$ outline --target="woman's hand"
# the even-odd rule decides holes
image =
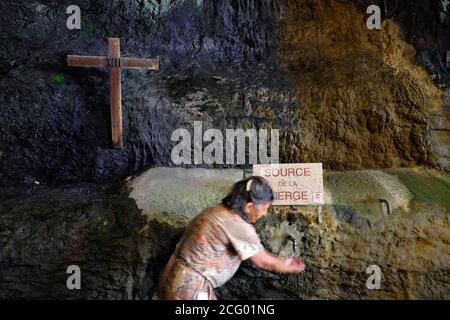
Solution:
[[[269,253],[265,250],[262,250],[254,256],[250,258],[251,262],[257,267],[265,269],[271,271],[285,273],[302,273],[305,269],[305,265],[303,259],[294,257],[287,258],[283,258],[273,255]]]
[[[291,257],[286,259],[285,258],[284,264],[287,266],[292,268],[292,273],[300,273],[304,271],[305,270],[305,266],[304,261],[302,258]]]

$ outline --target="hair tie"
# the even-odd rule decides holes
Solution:
[[[250,192],[251,184],[253,179],[250,179],[247,183],[246,187],[246,191]]]

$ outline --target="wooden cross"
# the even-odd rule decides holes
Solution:
[[[122,125],[121,81],[121,68],[130,69],[138,69],[159,70],[159,59],[124,58],[120,58],[120,39],[116,38],[108,38],[108,56],[90,56],[68,55],[67,57],[68,65],[76,67],[109,67],[110,100],[111,120],[112,143],[115,148],[123,148]]]

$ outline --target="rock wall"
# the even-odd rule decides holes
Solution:
[[[321,161],[329,169],[351,169],[410,166],[420,164],[448,168],[448,126],[436,128],[430,122],[430,112],[440,119],[446,116],[439,109],[441,92],[428,79],[419,62],[444,80],[446,73],[435,56],[447,51],[446,41],[431,41],[441,37],[449,22],[448,18],[435,20],[441,13],[438,4],[425,7],[415,0],[411,6],[398,8],[393,18],[401,24],[402,30],[392,21],[385,20],[382,31],[369,31],[365,25],[365,1],[226,1],[95,1],[85,0],[77,2],[82,12],[82,30],[66,29],[66,9],[70,1],[6,1],[0,4],[1,15],[0,84],[0,178],[11,183],[31,184],[35,181],[50,183],[57,181],[111,181],[131,175],[150,165],[170,165],[171,134],[175,128],[191,128],[195,120],[203,121],[205,128],[279,128],[281,132],[281,160],[285,162],[298,161]],[[158,72],[123,71],[124,150],[111,149],[107,69],[67,67],[67,54],[105,55],[107,37],[121,37],[122,55],[161,59],[161,68]],[[419,46],[412,38],[424,30],[430,38],[420,48],[433,56],[427,60],[414,58],[415,51],[405,40]],[[422,30],[416,27],[416,19],[422,21]]]
[[[202,120],[201,110],[206,115],[219,115],[223,120],[227,115],[217,110],[216,99],[223,105],[230,102],[227,95],[219,96],[224,87],[218,84],[223,77],[241,80],[233,83],[229,90],[246,83],[249,73],[241,70],[260,64],[264,70],[273,63],[271,32],[270,1],[267,5],[254,1],[162,1],[82,1],[78,3],[82,11],[82,30],[69,31],[66,27],[66,8],[73,3],[69,1],[48,2],[36,1],[20,2],[7,0],[0,4],[3,14],[0,21],[3,34],[0,56],[2,74],[0,79],[1,131],[0,149],[1,177],[17,183],[60,181],[99,181],[112,180],[132,174],[147,166],[170,163],[171,134],[174,129],[192,125],[192,119]],[[67,54],[94,55],[105,55],[107,51],[106,37],[121,37],[122,56],[161,58],[161,70],[157,72],[123,71],[123,97],[125,150],[112,150],[110,142],[110,123],[107,70],[71,68],[67,67],[66,58]]]
[[[285,162],[324,162],[327,203],[321,209],[310,207],[280,207],[258,224],[258,231],[267,249],[283,255],[293,254],[291,243],[284,241],[289,234],[300,244],[297,254],[304,256],[309,270],[299,277],[285,276],[257,270],[245,262],[235,278],[217,292],[221,298],[280,298],[284,299],[349,298],[449,298],[449,176],[429,168],[449,170],[450,157],[448,73],[442,62],[449,47],[449,13],[443,1],[412,0],[400,6],[397,1],[300,0],[268,1],[245,0],[77,1],[82,10],[82,30],[69,32],[66,27],[66,8],[74,1],[0,1],[0,181],[0,298],[79,299],[149,299],[160,273],[185,225],[196,212],[217,201],[240,172],[222,171],[220,182],[208,183],[195,170],[188,174],[178,167],[172,175],[147,172],[131,182],[142,184],[136,190],[121,189],[109,183],[137,174],[149,166],[170,166],[171,134],[176,128],[191,128],[194,121],[203,121],[204,128],[279,128],[281,132],[280,161]],[[102,55],[107,53],[106,38],[121,37],[122,55],[162,59],[159,72],[123,71],[124,150],[111,149],[107,70],[70,68],[65,63],[67,54]],[[369,31],[365,26],[365,10],[371,2],[380,4],[385,19],[381,31]],[[82,269],[82,291],[68,291],[66,268],[73,263]],[[377,264],[383,273],[381,290],[366,290],[367,266]],[[179,190],[179,197],[168,198],[167,190]],[[422,165],[429,169],[396,169]],[[183,190],[183,183],[201,187]],[[337,169],[359,169],[354,171],[333,171]]]
[[[450,234],[450,180],[434,171],[415,169],[392,169],[387,171],[374,170],[352,171],[326,171],[324,176],[325,202],[324,206],[276,206],[271,208],[271,214],[257,223],[256,227],[264,245],[269,251],[284,256],[303,256],[308,270],[299,276],[277,274],[259,270],[246,261],[232,280],[216,291],[221,299],[442,299],[450,299],[450,248],[449,244]],[[367,267],[377,265],[382,273],[380,290],[369,290],[366,285],[369,277]],[[202,187],[195,187],[190,190],[192,197],[184,197],[181,203],[190,203],[184,211],[199,211],[206,205],[195,198],[196,190]],[[174,185],[178,179],[166,177],[152,180],[154,187],[145,191],[158,197],[158,185],[162,180],[167,184],[170,180]],[[142,183],[131,182],[130,186],[137,195]],[[219,172],[210,171],[209,177],[212,183],[220,176]],[[294,248],[288,236],[296,240],[298,246]],[[150,205],[141,208],[144,212],[153,209]],[[161,213],[178,204],[170,203]],[[208,193],[213,194],[219,188],[213,188]],[[188,172],[195,177],[196,169]]]
[[[247,262],[243,264],[233,279],[217,290],[218,297],[225,299],[450,299],[450,222],[450,182],[448,178],[430,170],[397,169],[386,171],[373,170],[341,172],[325,171],[325,204],[321,206],[273,206],[270,214],[256,224],[257,230],[264,245],[271,252],[285,256],[304,256],[307,268],[300,276],[282,275],[257,269]],[[180,169],[177,175],[159,175],[165,168],[157,168],[149,171],[128,183],[120,193],[112,192],[117,188],[73,186],[64,189],[39,187],[25,195],[13,190],[1,197],[0,217],[0,299],[150,299],[160,274],[192,214],[214,203],[227,193],[225,177],[230,187],[233,179],[240,180],[241,170],[230,171],[197,169]],[[189,191],[164,203],[141,201],[149,197],[162,198],[170,185],[173,190],[180,190],[180,177],[193,178],[197,183],[189,184]],[[81,290],[68,290],[66,286],[68,276],[66,272],[68,265],[78,265],[81,270]],[[365,286],[368,278],[366,271],[370,265],[377,265],[382,273],[380,290],[370,290]],[[298,246],[294,248],[288,236],[296,240]],[[389,208],[379,199],[383,199],[389,204]]]
[[[114,193],[103,187],[70,185],[63,190],[54,188],[29,191],[26,197],[13,191],[8,194],[10,201],[3,199],[0,208],[0,286],[0,299],[150,299],[159,274],[170,254],[169,248],[173,248],[187,222],[186,218],[173,215],[169,218],[161,216],[156,219],[146,219],[136,205],[126,194]],[[71,273],[67,273],[67,268],[72,265],[79,266],[81,273],[81,290],[69,290],[66,283]]]
[[[287,153],[285,162],[323,162],[327,168],[350,169],[412,166],[418,163],[432,164],[434,160],[430,147],[432,143],[427,122],[427,113],[440,109],[439,91],[427,78],[425,71],[413,63],[415,50],[404,42],[399,28],[389,20],[385,21],[380,32],[367,30],[363,17],[355,8],[343,2],[307,1],[298,6],[293,0],[286,12],[281,29],[279,53],[280,59],[286,69],[297,76],[298,98],[298,109],[292,120],[292,131],[285,130],[285,145],[294,145]]]

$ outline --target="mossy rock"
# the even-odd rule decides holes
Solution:
[[[416,201],[421,202],[440,207],[450,210],[450,181],[449,177],[436,171],[425,168],[418,168],[414,169],[394,169],[387,171],[392,174],[396,175],[399,179],[409,190],[413,194]]]

